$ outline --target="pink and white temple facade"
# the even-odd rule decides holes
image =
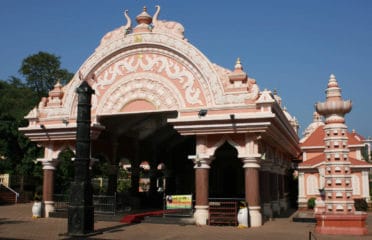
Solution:
[[[91,121],[92,157],[98,155],[103,156],[111,164],[109,176],[114,176],[122,159],[129,159],[133,169],[132,184],[138,184],[138,170],[141,162],[148,161],[151,170],[163,163],[169,171],[169,181],[174,183],[170,188],[174,192],[190,191],[195,198],[194,217],[197,225],[206,225],[209,217],[209,197],[213,195],[228,197],[242,195],[248,204],[252,227],[261,226],[264,220],[288,209],[288,179],[293,160],[303,151],[303,162],[300,166],[300,189],[299,204],[303,203],[310,196],[317,196],[318,190],[328,182],[322,175],[326,175],[329,168],[320,161],[309,165],[323,154],[324,146],[308,144],[315,132],[324,131],[315,129],[300,142],[297,135],[298,123],[282,105],[282,99],[274,92],[259,89],[258,82],[246,73],[238,58],[232,71],[211,62],[203,53],[188,42],[184,35],[184,28],[180,23],[158,20],[161,7],[157,7],[155,14],[151,17],[145,8],[136,18],[137,24],[132,26],[132,20],[125,10],[126,24],[106,34],[91,56],[84,62],[70,82],[65,86],[57,84],[26,117],[29,121],[29,126],[19,129],[29,138],[45,148],[44,157],[37,160],[42,163],[44,172],[43,195],[46,216],[53,211],[54,174],[57,167],[59,153],[67,148],[74,150],[76,135],[77,97],[75,90],[84,80],[96,91],[92,98]],[[369,167],[361,162],[358,154],[359,142],[348,139],[350,164],[342,167],[355,174],[347,180],[361,184],[355,194],[365,198],[369,194],[364,183]],[[216,154],[227,145],[232,149],[233,154]],[[238,185],[236,189],[222,189],[225,182]],[[342,147],[348,133],[337,143]],[[224,169],[232,167],[232,174],[225,174]],[[238,168],[233,168],[229,161],[233,161]],[[317,123],[322,130],[323,123]]]

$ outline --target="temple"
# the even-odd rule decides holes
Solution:
[[[66,148],[75,149],[76,134],[77,100],[76,88],[85,80],[93,89],[91,116],[91,157],[107,161],[110,165],[108,173],[110,193],[115,193],[119,164],[130,165],[131,171],[132,196],[138,195],[141,163],[145,163],[149,171],[149,194],[156,194],[156,170],[164,170],[166,194],[192,194],[194,202],[194,218],[197,225],[208,225],[210,198],[241,198],[247,201],[251,227],[261,226],[265,220],[278,215],[289,208],[289,183],[292,176],[292,161],[299,158],[302,148],[304,162],[300,166],[300,180],[304,187],[300,194],[300,204],[309,197],[318,195],[318,190],[327,180],[320,176],[328,173],[328,165],[317,171],[328,154],[321,145],[315,145],[315,150],[306,151],[312,147],[314,133],[337,132],[341,137],[337,145],[343,149],[339,157],[349,154],[347,165],[342,165],[342,171],[359,172],[353,175],[362,184],[369,167],[362,162],[356,152],[359,147],[358,135],[346,133],[346,128],[323,130],[323,122],[315,123],[320,127],[309,131],[308,136],[299,144],[297,120],[288,113],[276,91],[260,90],[258,82],[245,71],[239,57],[231,70],[213,63],[184,37],[184,27],[178,22],[159,20],[160,7],[158,5],[152,17],[145,8],[136,18],[137,24],[133,26],[127,10],[124,14],[127,23],[105,35],[91,56],[84,62],[70,82],[65,87],[58,83],[26,117],[29,121],[29,126],[20,129],[25,135],[45,149],[44,156],[37,160],[43,164],[43,199],[46,217],[54,210],[53,194],[55,170],[58,166],[58,155]],[[365,186],[361,185],[356,195],[363,197],[369,196]],[[350,203],[342,206],[344,211],[348,211]],[[356,179],[347,177],[350,183]],[[351,148],[346,152],[345,144]],[[348,194],[353,192],[348,186]],[[321,184],[314,188],[314,183]],[[331,206],[337,210],[338,205]]]

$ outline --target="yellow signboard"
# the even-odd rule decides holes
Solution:
[[[167,195],[166,198],[166,209],[192,209],[192,195]]]

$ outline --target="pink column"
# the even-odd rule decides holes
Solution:
[[[54,189],[54,179],[55,165],[55,161],[51,161],[45,160],[46,161],[42,161],[43,167],[43,195],[44,211],[45,217],[49,217],[49,213],[54,211],[54,203],[53,199]]]
[[[243,167],[245,170],[245,197],[249,207],[250,223],[251,227],[257,227],[262,225],[261,205],[260,205],[259,172],[260,165],[258,163],[256,155],[255,157],[247,157],[243,159],[244,164]]]
[[[195,221],[197,225],[206,225],[209,217],[209,203],[208,199],[209,193],[209,168],[210,170],[209,162],[210,162],[209,158],[199,158],[197,155],[196,157],[192,156],[194,161],[195,177],[195,210],[194,215]]]

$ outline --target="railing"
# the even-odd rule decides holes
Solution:
[[[0,188],[2,186],[6,188],[8,190],[15,194],[15,203],[17,203],[19,197],[19,193],[14,190],[11,188],[7,186],[0,182]]]
[[[55,194],[53,195],[54,207],[56,211],[67,211],[69,204],[69,195],[63,194]]]
[[[108,214],[116,214],[117,207],[116,198],[116,194],[112,196],[102,195],[93,195],[93,201],[94,211],[95,213]],[[54,207],[56,211],[67,211],[69,204],[69,196],[64,194],[54,194],[53,197],[54,203]]]
[[[237,198],[209,198],[209,220],[208,224],[211,225],[229,225],[236,226],[238,225],[237,218],[238,211],[239,207],[239,202],[244,201],[245,203],[245,199]]]
[[[114,196],[98,195],[93,195],[93,200],[94,210],[96,213],[113,214],[115,215],[116,213],[116,193]]]

